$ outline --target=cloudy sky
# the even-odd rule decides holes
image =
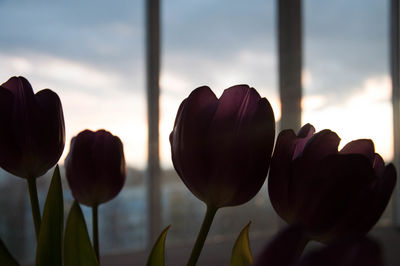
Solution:
[[[65,115],[68,140],[85,128],[93,129],[106,128],[123,139],[128,163],[139,168],[145,167],[146,149],[146,125],[144,41],[144,1],[119,0],[115,1],[22,1],[0,0],[0,82],[4,82],[12,75],[23,75],[30,81],[35,91],[48,87],[57,92],[62,99]],[[304,20],[303,123],[312,122],[318,129],[331,128],[341,136],[343,144],[355,138],[372,138],[375,142],[377,151],[390,161],[392,154],[392,132],[388,51],[389,0],[324,1],[314,0],[304,0]],[[163,167],[171,167],[168,138],[179,103],[195,88],[202,85],[209,85],[219,96],[225,88],[238,83],[246,83],[256,88],[261,95],[269,99],[274,108],[276,119],[280,119],[277,82],[276,27],[275,1],[255,0],[250,1],[228,0],[221,1],[207,0],[165,0],[162,4],[161,141]],[[68,145],[63,156],[69,151]]]

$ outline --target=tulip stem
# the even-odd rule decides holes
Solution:
[[[92,208],[92,222],[93,242],[94,248],[99,265],[100,265],[99,247],[98,228],[98,205],[94,205]]]
[[[193,248],[191,255],[187,264],[187,266],[195,266],[199,257],[203,247],[209,231],[213,220],[218,209],[218,208],[213,207],[211,206],[207,206],[206,214],[202,224],[201,229],[197,237],[197,239]]]
[[[29,191],[31,206],[35,229],[36,239],[38,241],[40,229],[41,221],[41,217],[39,203],[38,199],[36,182],[36,178],[27,178],[28,183]]]

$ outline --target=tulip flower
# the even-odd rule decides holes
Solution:
[[[381,249],[378,243],[371,238],[357,235],[349,235],[334,240],[327,245],[314,250],[301,257],[301,254],[305,246],[308,241],[307,234],[304,228],[298,225],[292,225],[286,227],[281,231],[266,245],[258,256],[254,266],[262,266],[266,265],[271,266],[355,266],[384,266]]]
[[[348,236],[350,237],[341,238],[318,250],[312,251],[299,261],[295,266],[322,266],[320,265],[329,266],[381,266],[385,265],[381,248],[377,242],[371,238],[363,236]]]
[[[65,162],[67,180],[74,198],[79,202],[85,205],[92,207],[108,201],[114,198],[121,190],[125,182],[126,176],[126,169],[122,142],[119,138],[104,130],[100,130],[95,132],[88,130],[84,130],[71,140],[70,150]]]
[[[0,167],[12,174],[19,177],[27,179],[28,184],[33,217],[36,235],[38,238],[40,228],[41,218],[36,185],[36,178],[43,175],[57,163],[63,151],[65,142],[65,130],[62,106],[58,95],[49,89],[45,89],[34,94],[33,90],[29,82],[23,77],[13,77],[0,86]]]
[[[100,130],[95,132],[88,130],[84,130],[71,140],[70,150],[65,162],[67,180],[73,196],[79,202],[85,205],[92,207],[93,221],[93,231],[94,245],[98,260],[99,259],[98,236],[98,205],[108,201],[116,197],[121,190],[125,182],[126,176],[126,168],[122,142],[119,138],[104,130]]]
[[[207,205],[207,213],[199,237],[203,239],[198,241],[204,242],[215,213],[218,208],[243,204],[253,198],[260,189],[264,182],[268,171],[275,135],[275,122],[272,109],[267,99],[261,98],[255,89],[245,85],[236,85],[224,91],[219,100],[207,86],[196,88],[180,105],[170,139],[173,164],[179,176],[191,192]],[[194,265],[197,259],[193,252],[188,265]],[[197,242],[194,249],[201,250],[202,245]]]
[[[322,242],[328,242],[336,238],[350,234],[362,235],[368,232],[376,223],[385,209],[394,188],[396,180],[396,171],[392,164],[385,165],[380,155],[375,153],[373,141],[366,139],[361,139],[350,142],[338,152],[338,146],[340,139],[337,134],[329,130],[323,130],[317,133],[312,125],[308,124],[301,129],[297,135],[291,130],[284,130],[279,134],[272,159],[268,184],[269,194],[272,205],[278,214],[289,224],[299,224],[306,228],[309,238]]]
[[[49,89],[42,90],[35,94],[29,82],[23,77],[13,77],[0,86],[0,122],[2,126],[0,133],[0,167],[12,174],[24,178],[33,179],[43,175],[57,163],[63,151],[65,142],[65,130],[62,106],[58,95]]]
[[[207,204],[218,208],[243,204],[255,196],[264,182],[267,174],[274,141],[275,127],[275,122],[272,109],[267,99],[260,97],[256,90],[246,85],[239,85],[226,89],[219,100],[208,87],[201,87],[196,89],[184,100],[179,108],[174,127],[170,137],[173,164],[181,179],[193,194]]]

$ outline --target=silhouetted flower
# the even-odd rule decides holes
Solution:
[[[35,178],[43,175],[52,167],[57,163],[63,151],[65,142],[65,130],[62,106],[58,95],[49,89],[42,90],[35,94],[29,82],[23,77],[13,77],[0,86],[0,167],[14,175],[24,178]]]
[[[275,129],[275,123],[272,109],[268,101],[260,96],[255,89],[245,85],[237,85],[225,90],[219,100],[207,86],[195,89],[180,105],[175,122],[174,128],[170,136],[172,159],[175,168],[180,177],[193,194],[208,205],[217,208],[242,204],[254,197],[264,183],[268,170],[274,141]]]
[[[381,249],[378,243],[372,239],[364,236],[354,235],[349,235],[336,239],[325,246],[317,248],[301,257],[304,248],[308,241],[308,237],[304,227],[297,225],[291,225],[282,230],[265,246],[257,257],[254,266],[332,266],[384,266]]]
[[[373,239],[362,236],[351,236],[349,237],[342,238],[322,248],[311,252],[306,255],[295,265],[298,266],[372,266],[381,266],[385,265],[384,262],[381,249],[378,243]]]
[[[283,219],[290,224],[300,224],[306,228],[311,239],[325,242],[345,234],[363,234],[369,231],[376,223],[386,207],[396,182],[396,171],[392,164],[385,166],[383,159],[374,152],[374,145],[371,140],[363,139],[352,141],[346,145],[338,153],[338,146],[340,139],[337,134],[329,130],[324,130],[317,133],[312,125],[307,124],[299,132],[297,136],[292,130],[284,130],[279,134],[271,164],[268,187],[272,206]]]
[[[123,144],[117,136],[113,136],[110,132],[103,130],[93,132],[89,130],[84,130],[71,140],[70,151],[65,161],[66,175],[70,188],[75,199],[82,204],[93,207],[110,200],[116,196],[121,190],[125,182],[126,176],[126,169],[123,148]]]

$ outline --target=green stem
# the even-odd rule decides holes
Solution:
[[[41,218],[39,203],[37,193],[36,179],[34,178],[27,178],[29,190],[30,200],[31,204],[32,214],[34,222],[36,237],[37,241],[39,237]]]
[[[213,220],[218,209],[218,208],[207,206],[207,209],[205,217],[202,224],[201,229],[197,237],[195,244],[191,253],[191,255],[187,264],[187,266],[192,266],[196,265],[198,259],[202,250]]]
[[[100,265],[99,247],[98,228],[98,205],[96,205],[92,207],[92,222],[93,242],[94,248],[99,265]]]

